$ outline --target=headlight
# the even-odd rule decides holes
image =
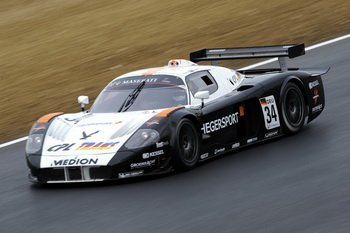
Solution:
[[[147,146],[153,144],[154,144],[159,141],[160,137],[158,132],[156,130],[150,129],[139,129],[127,142],[124,146],[128,149],[134,149]]]
[[[26,146],[26,152],[29,153],[35,153],[39,151],[41,149],[43,141],[43,134],[31,134],[33,135],[29,135],[28,138]]]

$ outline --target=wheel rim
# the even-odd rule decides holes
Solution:
[[[184,125],[181,130],[179,136],[179,144],[181,153],[183,156],[184,161],[187,163],[189,163],[193,162],[196,158],[197,146],[196,135],[192,128],[190,126],[186,125]]]
[[[302,120],[303,112],[304,111],[303,108],[302,100],[300,94],[297,90],[293,89],[292,89],[287,92],[286,97],[285,107],[287,119],[290,124],[294,126],[298,126]]]

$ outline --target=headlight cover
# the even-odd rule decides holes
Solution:
[[[40,151],[41,148],[43,143],[43,134],[32,134],[28,136],[28,139],[26,145],[26,152],[29,153],[35,153],[39,151]]]
[[[140,130],[136,131],[134,135],[126,142],[125,147],[128,149],[135,149],[143,147],[154,144],[159,141],[160,137],[159,133],[155,130],[151,129],[138,129]]]

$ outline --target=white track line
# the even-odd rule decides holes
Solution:
[[[27,140],[28,136],[24,136],[26,137],[19,138],[2,144],[0,144],[0,148],[1,148],[12,145],[13,144],[26,140]]]
[[[323,42],[310,46],[304,49],[307,51],[314,49],[331,44],[345,39],[350,38],[350,34],[349,34],[339,37]],[[261,62],[248,66],[240,68],[241,70],[248,69],[256,68],[256,67],[260,66],[273,62],[277,61],[277,58],[272,58],[274,59],[269,59],[265,61]],[[27,140],[28,136],[24,136],[26,137],[19,138],[2,144],[0,144],[0,148],[1,148],[15,144],[19,142]]]

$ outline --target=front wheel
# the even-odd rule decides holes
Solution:
[[[183,118],[179,123],[176,130],[175,139],[174,157],[174,168],[177,170],[182,170],[182,171],[191,169],[195,166],[199,158],[200,148],[200,136],[194,124],[189,119]]]
[[[284,129],[287,134],[294,134],[300,131],[304,124],[305,118],[305,103],[302,92],[299,87],[295,84],[290,82],[285,87],[282,93],[281,103],[282,107],[282,113],[283,119]]]

